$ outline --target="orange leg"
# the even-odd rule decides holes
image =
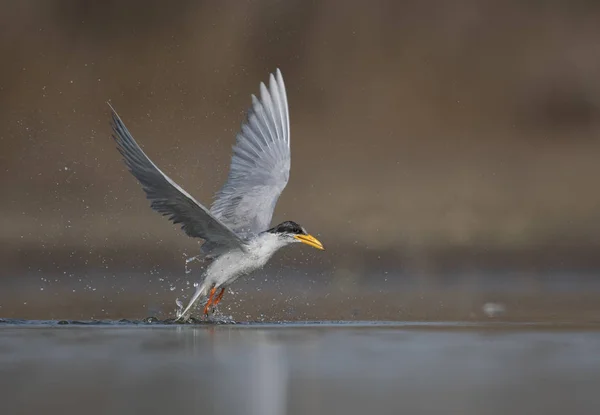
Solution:
[[[204,310],[204,314],[207,315],[208,315],[209,308],[210,308],[213,303],[214,297],[215,291],[216,293],[216,288],[213,286],[211,289],[209,296],[208,302],[206,304]]]
[[[224,294],[225,290],[225,288],[221,288],[221,290],[217,297],[215,299],[212,305],[215,307],[217,306],[217,305],[221,300]]]

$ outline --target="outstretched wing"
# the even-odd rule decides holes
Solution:
[[[288,107],[285,87],[280,70],[277,68],[276,75],[270,74],[269,89],[261,82],[260,87],[260,100],[252,94],[252,105],[246,120],[236,138],[228,179],[218,193],[210,211],[225,224],[242,237],[248,237],[268,229],[277,200],[288,182],[290,166],[290,135]]]
[[[181,223],[183,231],[189,236],[205,239],[212,247],[229,249],[243,246],[245,243],[230,229],[210,213],[208,209],[204,207],[160,170],[146,155],[133,138],[116,112],[111,105],[112,117],[113,137],[117,144],[119,152],[123,155],[125,163],[133,175],[138,179],[151,202],[152,208],[168,218],[175,224]]]

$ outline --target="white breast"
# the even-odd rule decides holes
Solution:
[[[218,257],[207,269],[205,282],[219,286],[227,286],[243,275],[248,274],[264,266],[277,250],[288,244],[284,239],[270,233],[264,233],[252,240],[246,251],[238,250],[229,252]]]

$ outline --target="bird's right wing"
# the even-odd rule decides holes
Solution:
[[[183,231],[189,236],[204,239],[213,248],[229,249],[242,247],[246,244],[230,229],[210,213],[208,209],[204,207],[160,170],[146,155],[133,138],[116,112],[111,105],[112,117],[113,137],[117,144],[119,152],[123,155],[125,163],[133,175],[138,179],[151,202],[152,208],[168,218],[175,224],[181,223]]]
[[[268,88],[261,82],[260,87],[260,99],[252,96],[252,106],[237,138],[233,151],[229,175],[227,181],[219,191],[211,208],[211,212],[239,235],[246,238],[268,229],[277,200],[288,182],[290,166],[290,129],[287,96],[281,73],[278,69],[275,75],[271,74]]]

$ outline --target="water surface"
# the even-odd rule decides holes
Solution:
[[[287,324],[179,325],[132,323],[58,324],[54,322],[6,321],[0,325],[0,387],[4,414],[44,413],[49,414],[170,414],[183,413],[206,414],[378,414],[423,413],[490,414],[522,413],[533,414],[597,413],[600,408],[597,386],[600,382],[600,325],[536,324],[320,322]]]

